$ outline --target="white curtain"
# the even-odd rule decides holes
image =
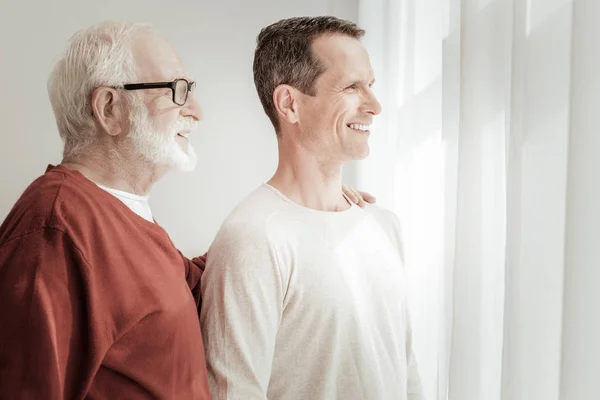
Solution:
[[[370,158],[353,166],[356,186],[376,194],[380,205],[396,210],[403,224],[406,259],[411,288],[409,293],[416,353],[428,400],[600,400],[600,156],[600,0],[359,0],[359,24],[368,31],[364,39],[377,76],[376,90],[385,110],[372,129]]]

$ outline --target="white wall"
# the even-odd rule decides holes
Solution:
[[[0,150],[0,221],[4,219],[15,201],[31,181],[43,173],[47,165],[60,163],[62,147],[46,92],[46,80],[54,62],[63,50],[69,37],[78,30],[105,19],[147,22],[156,26],[169,38],[180,52],[190,72],[197,79],[197,95],[204,109],[205,119],[191,140],[199,156],[198,168],[192,173],[167,175],[154,189],[151,195],[151,202],[156,219],[165,227],[178,247],[189,256],[201,254],[207,249],[223,219],[237,202],[256,186],[269,178],[276,165],[276,143],[274,133],[255,93],[252,77],[252,60],[256,35],[262,27],[284,17],[326,14],[356,20],[357,0],[256,0],[252,1],[238,0],[202,1],[186,0],[159,1],[155,0],[106,0],[101,2],[85,0],[21,1],[0,0],[0,114],[2,142]]]

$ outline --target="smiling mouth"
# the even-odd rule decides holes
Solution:
[[[189,140],[189,133],[185,133],[185,132],[183,133],[178,133],[177,136],[180,137],[185,138],[183,139]]]
[[[370,125],[360,124],[354,123],[352,123],[347,125],[349,128],[354,130],[366,133],[370,132]]]

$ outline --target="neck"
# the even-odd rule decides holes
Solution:
[[[110,188],[127,192],[139,195],[148,195],[153,185],[166,173],[166,169],[158,167],[144,160],[137,160],[127,159],[113,150],[107,149],[95,149],[95,151],[90,151],[91,155],[87,155],[62,159],[61,165],[69,169],[78,171],[90,180],[96,183]]]
[[[291,200],[300,205],[309,208],[324,211],[342,211],[348,209],[350,205],[343,195],[342,188],[342,176],[343,162],[323,159],[305,149],[288,142],[280,137],[279,144],[279,163],[276,172],[268,183],[274,187]]]

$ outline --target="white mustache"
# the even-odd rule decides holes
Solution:
[[[183,117],[179,119],[171,126],[170,131],[174,134],[181,132],[192,132],[196,130],[198,126],[198,122],[191,118],[183,118]]]

